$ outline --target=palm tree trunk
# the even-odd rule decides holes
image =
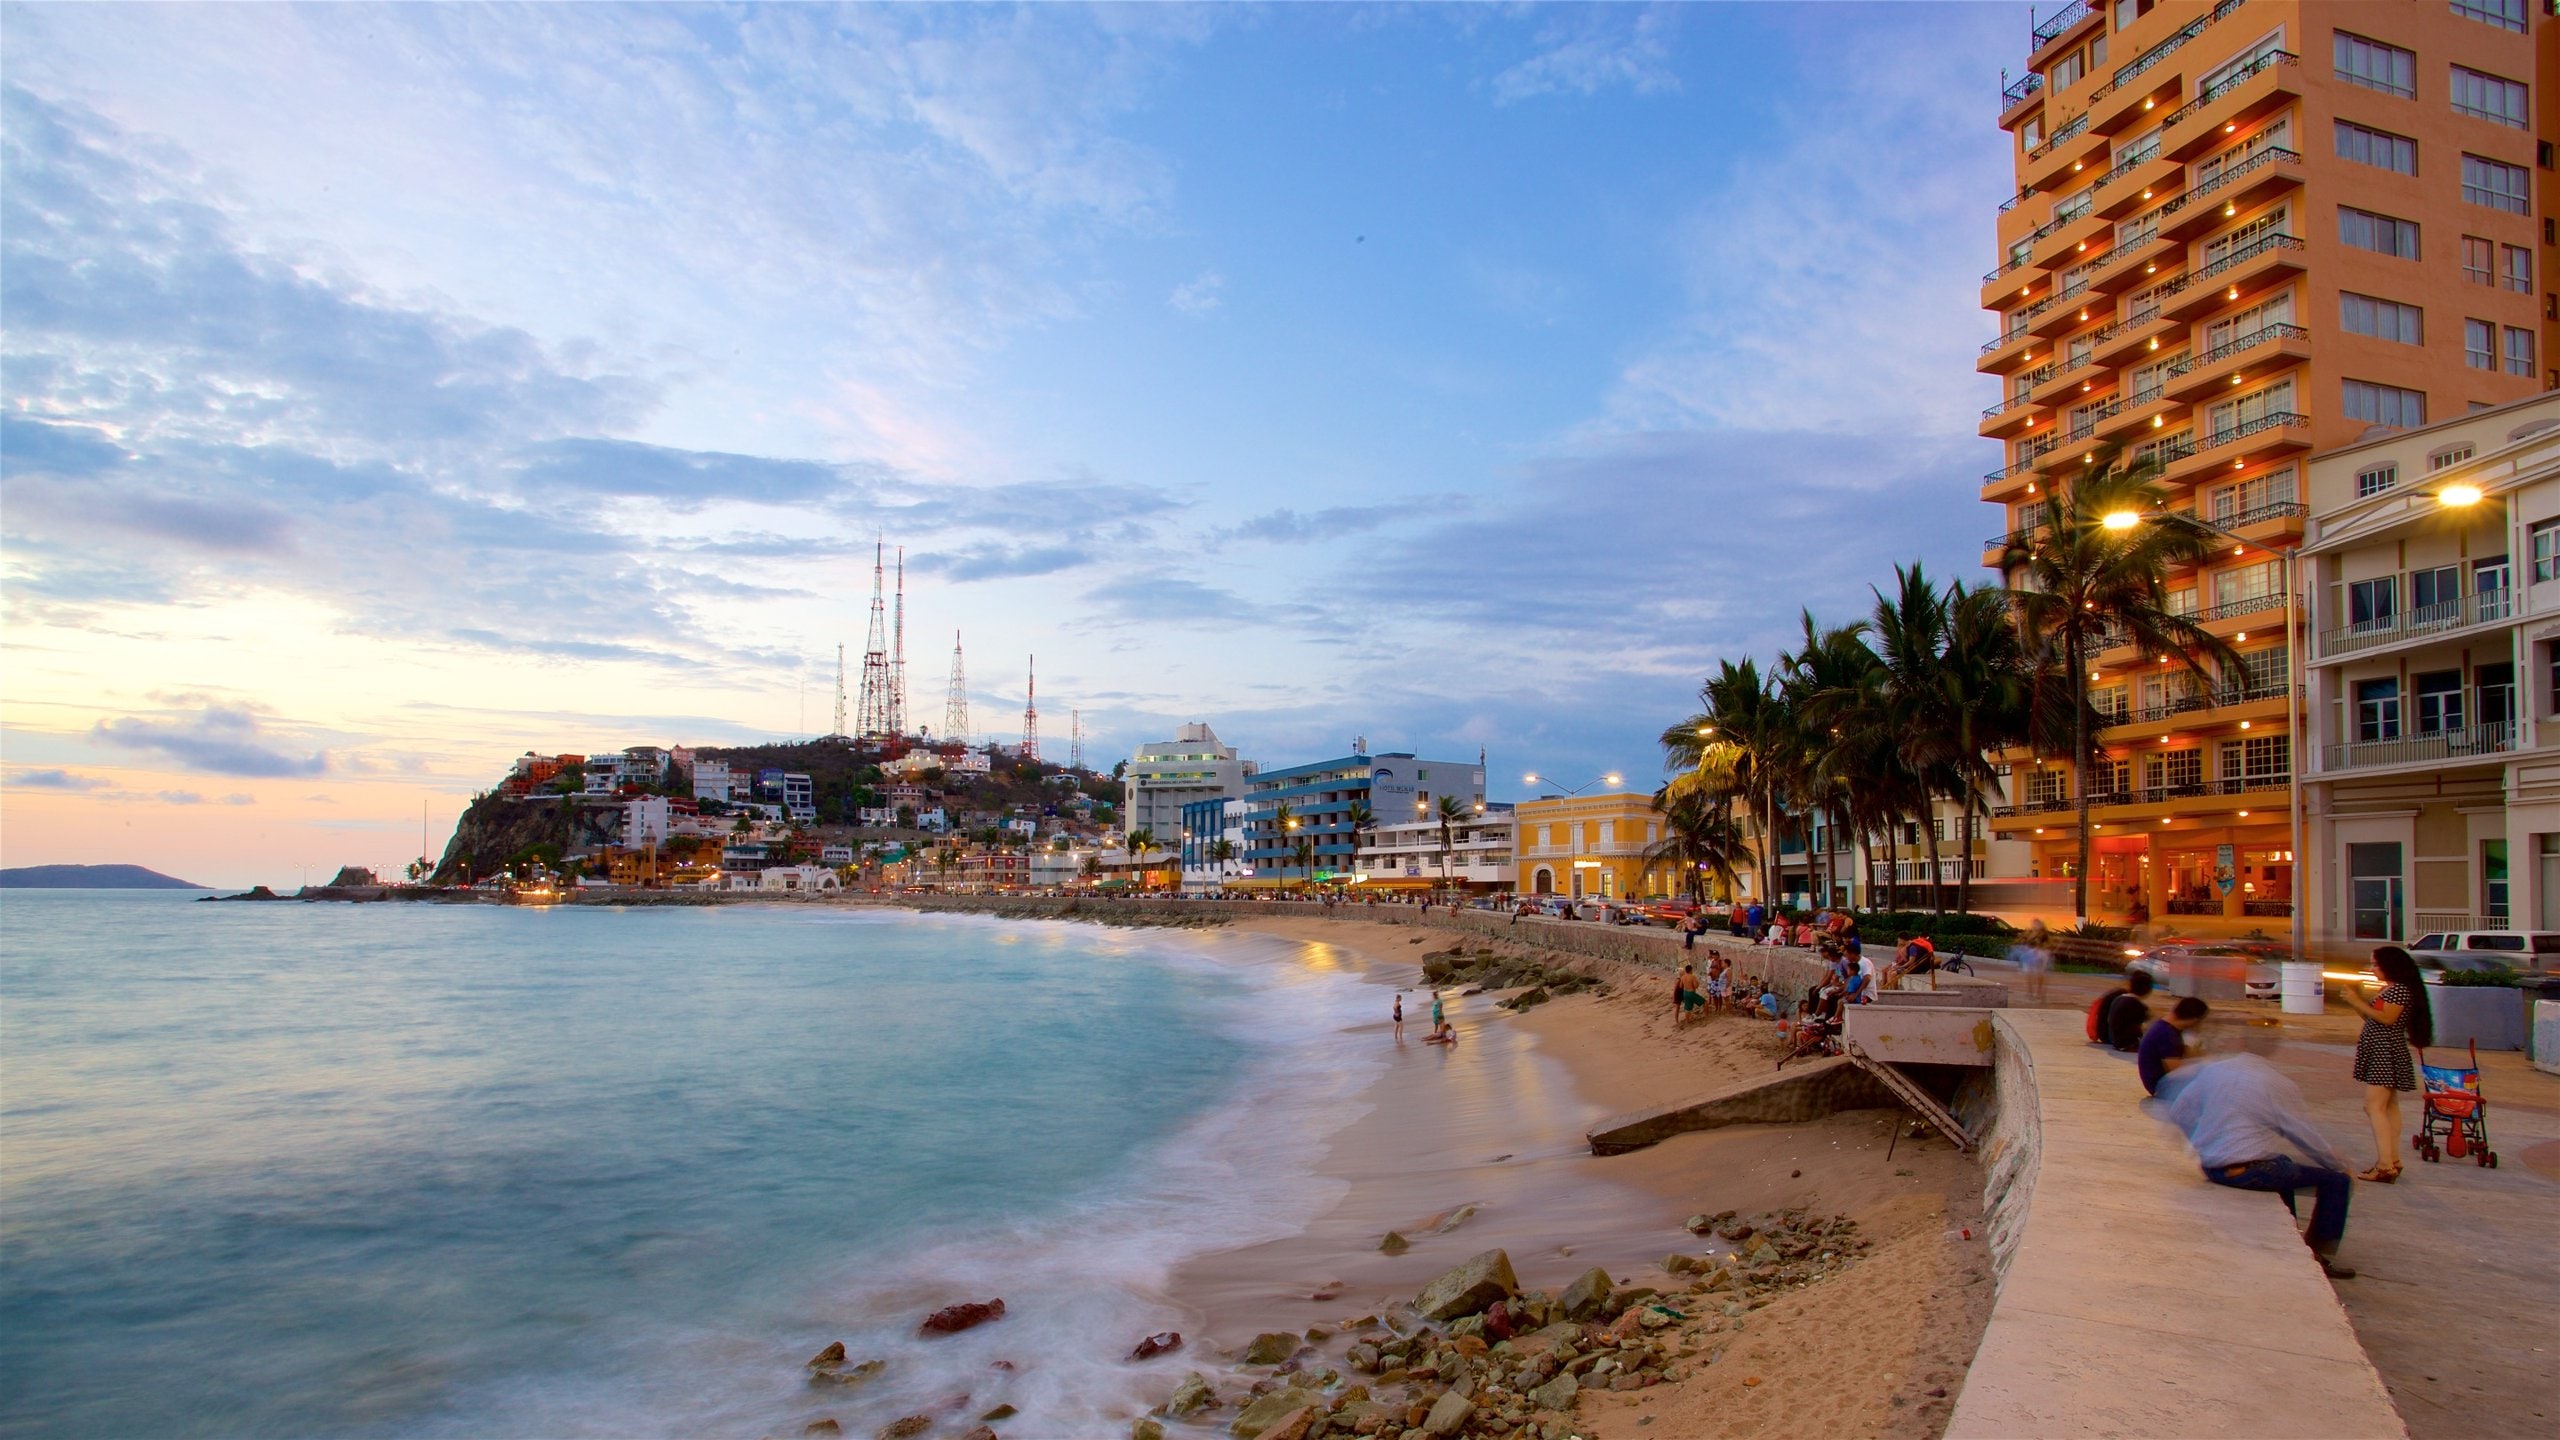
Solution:
[[[1929,865],[1930,905],[1933,913],[1941,915],[1945,914],[1942,866],[1939,837],[1934,806],[1934,797],[1924,788],[1924,805],[1927,815],[1927,823],[1925,831],[1926,849]]]
[[[2084,927],[2089,922],[2088,881],[2091,847],[2086,688],[2087,675],[2081,658],[2081,636],[2076,623],[2065,631],[2066,660],[2069,666],[2074,714],[2072,767],[2074,779],[2077,856],[2074,878],[2074,906],[2077,922]]]
[[[1893,831],[1893,819],[1888,817],[1884,829],[1884,842],[1886,866],[1886,879],[1885,910],[1890,911],[1899,909],[1898,844]]]
[[[1975,813],[1974,798],[1969,791],[1963,799],[1963,809],[1960,826],[1958,898],[1957,911],[1963,914],[1970,914],[1970,861],[1975,832]]]

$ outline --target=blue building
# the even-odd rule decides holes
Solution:
[[[1454,796],[1470,809],[1483,800],[1485,772],[1481,756],[1477,762],[1423,760],[1408,752],[1360,753],[1278,769],[1266,769],[1246,781],[1245,857],[1256,883],[1319,880],[1351,874],[1359,837],[1355,833],[1355,808],[1367,811],[1368,826],[1413,820],[1435,812],[1442,796]],[[1313,841],[1312,866],[1301,866],[1293,842],[1302,837]],[[1279,811],[1285,804],[1296,828],[1283,828]]]

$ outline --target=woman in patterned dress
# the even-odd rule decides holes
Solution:
[[[2400,1138],[2400,1093],[2416,1089],[2412,1047],[2422,1050],[2432,1043],[2432,1017],[2424,985],[2412,956],[2400,946],[2382,946],[2375,951],[2375,968],[2383,986],[2371,1002],[2353,985],[2340,991],[2345,1004],[2366,1017],[2357,1041],[2353,1076],[2368,1087],[2365,1108],[2377,1144],[2378,1162],[2355,1178],[2389,1184],[2402,1172],[2397,1149]]]

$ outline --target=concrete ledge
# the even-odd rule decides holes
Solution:
[[[1587,1137],[1594,1155],[1614,1155],[1648,1146],[1676,1134],[1752,1123],[1802,1123],[1846,1109],[1893,1107],[1899,1103],[1881,1083],[1844,1057],[1828,1057],[1765,1077],[1747,1080],[1711,1095],[1612,1118],[1591,1129]]]
[[[1995,1308],[1945,1433],[1952,1440],[2066,1436],[2144,1437],[2210,1434],[2312,1440],[2405,1436],[2407,1432],[2335,1294],[2276,1198],[2206,1183],[2178,1131],[2144,1112],[2130,1067],[2087,1044],[2080,1015],[2038,1009],[1997,1016],[2003,1130],[2022,1137],[2028,1173],[2012,1182],[2020,1199]]]

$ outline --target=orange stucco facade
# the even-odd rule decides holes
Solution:
[[[2086,0],[2036,25],[2024,76],[1999,98],[2018,189],[1996,217],[1996,249],[1979,298],[2000,320],[1976,367],[1999,384],[1979,431],[2004,443],[2004,463],[1980,487],[2002,532],[1984,546],[1989,564],[2012,533],[2033,530],[2056,487],[2110,444],[2158,463],[2169,503],[2232,533],[2231,546],[2170,584],[2174,598],[2242,651],[2248,667],[2203,685],[2123,646],[2096,657],[2092,699],[2113,718],[2093,781],[2092,913],[2103,920],[2151,919],[2206,933],[2285,928],[2293,894],[2289,789],[2299,708],[2285,619],[2286,553],[2302,536],[2308,460],[2387,426],[2442,420],[2560,385],[2549,306],[2550,150],[2554,24],[2546,0]],[[2066,876],[2077,844],[2063,764],[2018,754],[1994,831],[2034,842],[2036,874]]]

